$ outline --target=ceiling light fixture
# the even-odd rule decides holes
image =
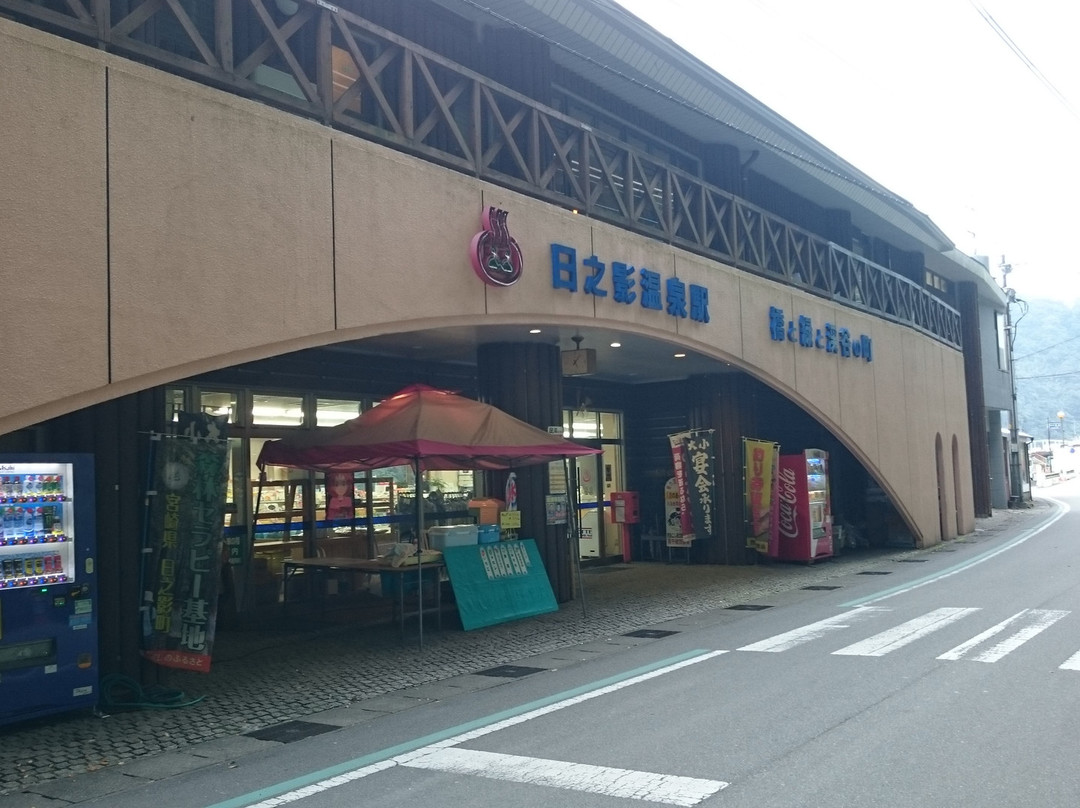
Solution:
[[[675,353],[674,356],[676,358],[684,358],[688,355],[685,353],[680,353]]]
[[[620,342],[616,341],[611,343],[610,342],[610,347],[614,348],[618,348],[622,345]]]
[[[542,333],[540,328],[534,328],[529,330],[530,335],[531,334],[538,334]]]

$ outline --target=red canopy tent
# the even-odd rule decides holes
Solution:
[[[264,444],[257,461],[260,468],[270,465],[325,471],[360,471],[410,464],[424,470],[476,469],[499,470],[549,462],[560,458],[594,454],[599,451],[537,428],[494,407],[450,392],[418,384],[405,388],[358,417],[337,426]]]
[[[421,471],[463,469],[504,470],[601,452],[532,426],[488,404],[424,385],[415,385],[405,388],[358,417],[333,427],[265,443],[256,462],[260,469],[273,465],[327,472],[338,471],[362,471],[401,465],[412,465],[416,475],[417,535],[424,536],[421,478]]]

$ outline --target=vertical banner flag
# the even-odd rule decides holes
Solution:
[[[688,431],[668,435],[672,452],[674,475],[678,492],[679,505],[678,509],[680,537],[688,537],[686,544],[692,539],[693,531],[690,505],[684,439],[689,435]],[[673,537],[669,531],[668,546],[687,546],[684,544],[673,544]]]
[[[691,514],[691,532],[694,538],[709,538],[715,533],[716,498],[714,430],[692,430],[684,435],[683,442],[686,471],[688,496]]]
[[[672,546],[672,541],[681,542],[683,534],[681,523],[681,515],[679,489],[676,479],[672,477],[667,480],[664,487],[665,519],[665,535],[668,546]]]
[[[160,436],[154,456],[146,526],[148,566],[145,570],[143,600],[144,617],[143,656],[161,666],[209,673],[215,628],[222,553],[222,542],[228,471],[228,446],[222,422],[203,414],[186,414],[182,419],[179,434]]]
[[[773,442],[744,438],[744,474],[746,517],[748,524],[747,546],[760,552],[767,553],[770,535],[777,466],[779,455],[779,446]]]

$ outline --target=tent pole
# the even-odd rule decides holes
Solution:
[[[265,467],[259,466],[258,486],[253,510],[249,514],[246,536],[246,547],[244,548],[243,583],[237,605],[238,610],[245,611],[254,597],[252,580],[253,574],[254,543],[256,538],[256,522],[257,516],[260,511],[263,489],[267,479]],[[284,599],[287,581],[283,578],[281,595]]]
[[[570,534],[570,549],[575,560],[575,565],[579,590],[583,612],[583,617],[587,619],[587,607],[584,583],[581,570],[580,547],[580,532],[578,528],[578,515],[576,491],[577,487],[576,459],[572,460],[564,455],[564,469],[568,502],[568,526]],[[571,478],[571,466],[573,470],[573,477]]]
[[[422,561],[424,526],[424,505],[422,495],[421,459],[417,455],[414,459],[415,488],[416,530],[417,563],[418,577],[418,616],[419,648],[423,649],[423,596]]]

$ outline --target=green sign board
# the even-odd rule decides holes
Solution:
[[[553,592],[533,539],[524,539],[489,544],[445,547],[444,558],[464,629],[469,630],[559,610]]]

